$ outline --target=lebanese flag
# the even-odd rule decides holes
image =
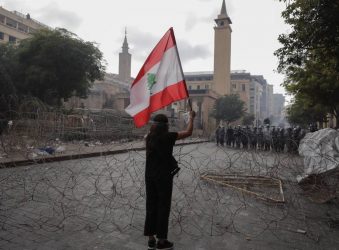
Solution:
[[[170,28],[161,39],[149,55],[133,83],[130,90],[130,105],[124,110],[133,117],[136,127],[141,127],[148,123],[151,113],[163,108],[174,102],[188,97],[188,93],[182,69],[174,35],[173,28]]]

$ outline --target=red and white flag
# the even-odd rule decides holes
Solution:
[[[170,28],[161,39],[149,55],[133,83],[130,90],[130,104],[125,111],[133,117],[136,127],[141,127],[148,123],[151,113],[156,111],[174,102],[188,97],[188,93],[182,69],[174,35],[173,28]]]

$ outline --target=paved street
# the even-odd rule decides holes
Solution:
[[[296,183],[295,177],[302,172],[302,159],[292,155],[238,150],[216,147],[213,142],[175,147],[175,154],[181,165],[180,175],[175,180],[170,222],[169,239],[175,241],[175,250],[233,249],[339,249],[339,229],[331,224],[333,218],[339,219],[338,200],[323,204],[317,204],[310,201]],[[146,244],[147,239],[142,235],[145,211],[144,166],[144,151],[132,151],[124,154],[20,167],[0,170],[0,188],[1,192],[0,215],[0,249],[147,249]],[[282,179],[286,203],[280,204],[264,201],[234,189],[207,182],[199,177],[206,172],[212,173],[268,176]]]

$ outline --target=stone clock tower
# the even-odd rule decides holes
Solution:
[[[231,79],[230,70],[231,48],[231,36],[232,30],[230,24],[232,24],[231,20],[227,13],[226,7],[225,0],[223,0],[221,9],[220,13],[215,20],[216,25],[214,28],[215,33],[214,46],[214,69],[213,88],[216,93],[220,95],[227,95],[231,93]]]
[[[130,81],[131,75],[131,55],[128,50],[129,50],[129,48],[127,40],[127,32],[125,29],[125,36],[122,48],[122,52],[120,53],[119,54],[119,78],[124,81]]]

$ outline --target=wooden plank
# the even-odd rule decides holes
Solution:
[[[259,193],[254,192],[246,189],[235,186],[230,184],[225,181],[221,180],[223,176],[221,175],[217,175],[217,176],[206,174],[204,174],[200,176],[202,177],[200,178],[219,184],[223,186],[229,187],[237,190],[254,196],[260,199],[267,201],[272,201],[278,203],[284,203],[285,201],[283,193],[282,184],[281,180],[276,179],[271,177],[271,183],[272,181],[277,182],[277,183],[276,187],[279,188],[279,192],[281,199],[275,199],[271,197],[265,196]],[[261,177],[250,176],[259,179],[261,179]],[[263,177],[267,180],[270,180],[269,178],[265,177]],[[246,178],[246,176],[241,176],[241,178]],[[218,178],[213,178],[216,177]]]

